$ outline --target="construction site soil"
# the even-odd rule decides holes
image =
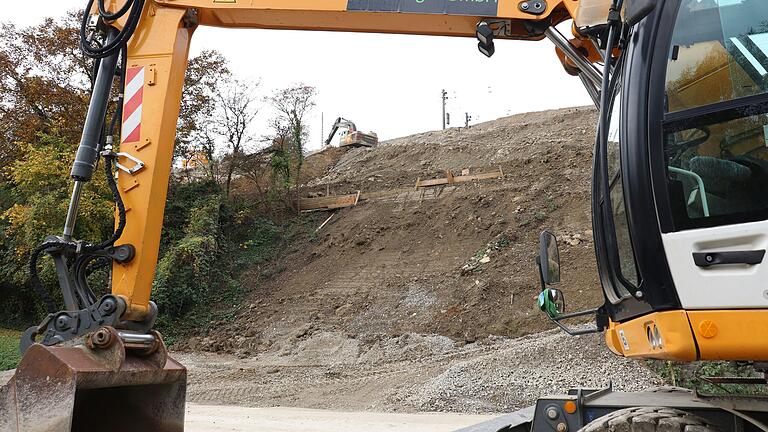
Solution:
[[[251,293],[245,305],[227,305],[240,311],[233,321],[215,323],[215,333],[193,337],[177,345],[178,357],[190,367],[190,398],[193,402],[315,408],[419,411],[501,412],[532,402],[537,396],[579,385],[603,385],[611,379],[620,387],[635,389],[659,383],[655,376],[637,363],[612,356],[598,336],[570,338],[556,332],[535,305],[539,279],[535,262],[540,231],[548,228],[560,238],[563,273],[562,287],[571,312],[602,303],[594,256],[589,208],[591,159],[596,111],[589,108],[569,109],[522,114],[460,129],[424,133],[385,142],[374,148],[328,149],[306,158],[302,196],[338,195],[362,191],[358,205],[339,210],[319,231],[314,232],[332,213],[311,212],[312,228],[277,261],[247,270],[241,280]],[[503,178],[415,189],[416,180],[446,177],[445,171],[474,174],[502,169]]]

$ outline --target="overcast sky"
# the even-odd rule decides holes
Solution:
[[[238,30],[200,27],[193,36],[191,56],[205,49],[217,49],[229,59],[233,72],[242,77],[261,80],[263,94],[301,81],[318,89],[317,106],[312,114],[310,148],[318,148],[321,142],[321,112],[325,117],[324,127],[326,134],[335,117],[342,116],[354,121],[360,130],[377,132],[380,138],[387,139],[441,128],[441,89],[449,91],[448,109],[452,126],[463,126],[465,113],[469,113],[475,123],[523,112],[592,104],[579,79],[567,75],[559,64],[552,45],[546,40],[536,42],[498,41],[495,56],[489,60],[478,52],[475,39],[418,36],[260,30]],[[85,7],[85,0],[36,0],[32,8],[25,2],[6,2],[0,10],[0,20],[9,20],[20,26],[36,24],[46,16],[63,15],[66,11]],[[255,130],[258,135],[264,134],[269,113],[265,107]]]

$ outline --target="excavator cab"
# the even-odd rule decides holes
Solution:
[[[358,131],[356,126],[352,121],[339,117],[334,123],[328,136],[325,142],[325,147],[330,146],[334,136],[339,133],[339,147],[375,147],[379,142],[377,134],[373,132],[365,133]]]
[[[607,344],[616,353],[627,357],[675,360],[726,360],[763,362],[768,360],[768,268],[764,262],[768,243],[768,74],[768,2],[748,0],[718,1],[674,0],[657,3],[641,21],[617,26],[616,48],[621,54],[607,65],[593,172],[593,233],[605,303],[589,311],[565,314],[553,304],[563,293],[553,287],[547,273],[554,249],[542,247],[539,260],[542,274],[540,305],[550,318],[571,333],[605,331]],[[562,322],[586,315],[596,316],[596,326],[576,331]],[[553,241],[550,233],[541,236],[542,245]]]

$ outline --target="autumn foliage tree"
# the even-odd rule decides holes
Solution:
[[[0,168],[0,290],[0,297],[3,301],[2,311],[12,317],[30,314],[36,303],[29,286],[26,265],[29,250],[46,236],[60,231],[69,193],[68,172],[81,131],[79,126],[84,122],[89,94],[91,75],[90,63],[80,53],[77,47],[79,18],[74,13],[61,20],[46,19],[41,25],[21,29],[9,23],[0,23]],[[96,181],[87,189],[82,209],[83,216],[78,225],[78,234],[84,238],[102,235],[110,229],[112,206],[107,204],[108,191],[102,178]],[[43,272],[44,278],[50,280],[52,272]]]
[[[78,48],[79,16],[75,12],[61,19],[48,19],[36,27],[20,28],[8,23],[0,23],[0,324],[22,326],[40,322],[41,303],[31,288],[27,267],[30,251],[50,235],[61,235],[72,186],[69,172],[76,152],[88,106],[93,75],[92,60],[83,56]],[[256,205],[228,194],[233,181],[243,173],[243,163],[257,146],[253,138],[260,135],[253,120],[264,99],[256,93],[257,84],[239,81],[231,75],[226,58],[214,51],[206,51],[190,59],[184,86],[174,155],[177,162],[201,155],[207,160],[204,178],[172,176],[162,233],[160,256],[153,294],[163,315],[175,320],[192,313],[210,314],[210,302],[238,288],[236,276],[243,268],[268,258],[280,243],[280,228]],[[275,187],[282,192],[296,183],[303,159],[303,147],[306,140],[306,115],[313,106],[314,88],[297,86],[277,92],[268,100],[277,114],[274,121],[275,142],[287,168],[281,181],[289,187]],[[102,166],[86,186],[80,204],[74,238],[95,243],[108,237],[114,230],[114,204]],[[52,292],[58,284],[50,259],[40,260],[41,280]],[[106,273],[98,288],[108,289]]]
[[[62,19],[47,19],[39,25],[21,29],[9,23],[0,23],[0,313],[3,321],[30,323],[40,302],[30,287],[27,265],[30,250],[50,235],[61,234],[72,186],[69,172],[81,134],[90,96],[92,74],[92,60],[83,56],[78,46],[79,16],[73,12]],[[212,116],[211,103],[219,80],[228,74],[225,59],[217,52],[207,51],[191,59],[179,122],[179,156],[198,151],[203,121]],[[99,169],[91,182],[86,185],[80,205],[75,238],[95,242],[107,238],[114,228],[114,204],[103,170]],[[40,262],[43,282],[51,288],[57,285],[51,262],[45,259]]]

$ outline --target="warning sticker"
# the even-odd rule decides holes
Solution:
[[[618,330],[619,337],[625,352],[629,351],[630,350],[630,346],[628,341],[623,330]]]
[[[347,10],[352,11],[383,12],[395,12],[429,14],[445,14],[460,15],[483,16],[496,16],[498,12],[498,0],[348,0]]]

